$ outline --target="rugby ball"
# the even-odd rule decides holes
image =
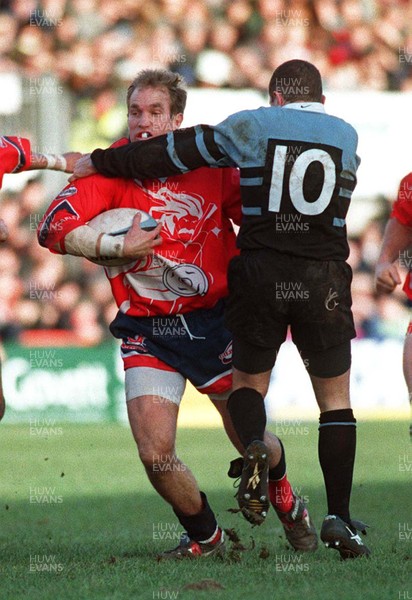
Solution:
[[[147,213],[139,209],[131,208],[116,208],[101,213],[89,221],[88,225],[100,233],[104,233],[111,236],[118,237],[125,236],[131,227],[133,219],[137,213],[141,213],[141,221],[140,225],[143,230],[150,231],[154,229],[159,223]],[[100,256],[102,257],[92,258],[90,260],[95,263],[104,266],[120,266],[135,262],[134,260],[129,258],[109,257]]]

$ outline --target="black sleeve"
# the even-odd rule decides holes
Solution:
[[[138,178],[156,178],[166,176],[174,175],[182,172],[171,161],[167,152],[167,136],[163,135],[155,138],[140,142],[135,142],[116,148],[110,148],[105,150],[99,149],[92,151],[91,158],[94,166],[98,172],[107,177]]]
[[[215,142],[213,128],[205,125],[201,125],[175,131],[169,134],[142,141],[131,143],[120,147],[103,150],[99,149],[94,151],[91,155],[92,162],[98,172],[108,177],[121,177],[126,178],[153,179],[175,175],[206,166],[227,166],[219,163],[225,160],[225,156]]]

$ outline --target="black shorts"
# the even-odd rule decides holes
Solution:
[[[286,338],[289,325],[293,341],[302,353],[323,351],[340,345],[356,336],[351,308],[352,301],[350,290],[352,275],[351,267],[343,261],[318,261],[279,253],[273,250],[262,249],[245,252],[231,260],[228,273],[229,293],[225,316],[226,324],[237,341],[244,340],[249,344],[266,349],[278,349]],[[245,371],[237,361],[234,354],[234,366]],[[255,369],[246,372],[260,372]],[[253,364],[254,357],[250,357]]]

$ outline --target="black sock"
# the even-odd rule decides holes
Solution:
[[[320,464],[323,472],[327,496],[328,514],[337,515],[346,522],[350,522],[349,506],[352,483],[354,463],[356,448],[356,420],[353,415],[352,409],[341,409],[321,413],[320,418],[318,451]]]
[[[274,480],[279,480],[285,475],[286,471],[286,464],[284,448],[281,439],[277,438],[280,444],[281,448],[281,456],[280,460],[276,466],[269,470],[268,475],[269,480],[273,481]]]
[[[214,514],[209,505],[206,495],[202,492],[200,492],[203,503],[203,508],[199,513],[189,516],[181,514],[174,510],[176,516],[183,527],[188,534],[189,538],[195,541],[203,541],[212,537],[217,527],[217,522]]]
[[[264,432],[266,425],[266,414],[264,400],[261,394],[254,389],[245,387],[232,392],[228,400],[227,406],[235,430],[242,444],[246,448],[253,440],[259,440],[263,441]]]

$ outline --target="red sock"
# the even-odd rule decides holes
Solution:
[[[287,473],[281,479],[277,480],[269,480],[269,497],[272,505],[279,511],[285,513],[289,512],[292,508],[293,504],[293,491],[291,486],[287,478]]]
[[[210,544],[214,545],[217,544],[220,540],[222,536],[222,532],[221,527],[217,526],[215,531],[211,537],[205,540],[202,540],[198,542],[201,543],[206,544]]]

